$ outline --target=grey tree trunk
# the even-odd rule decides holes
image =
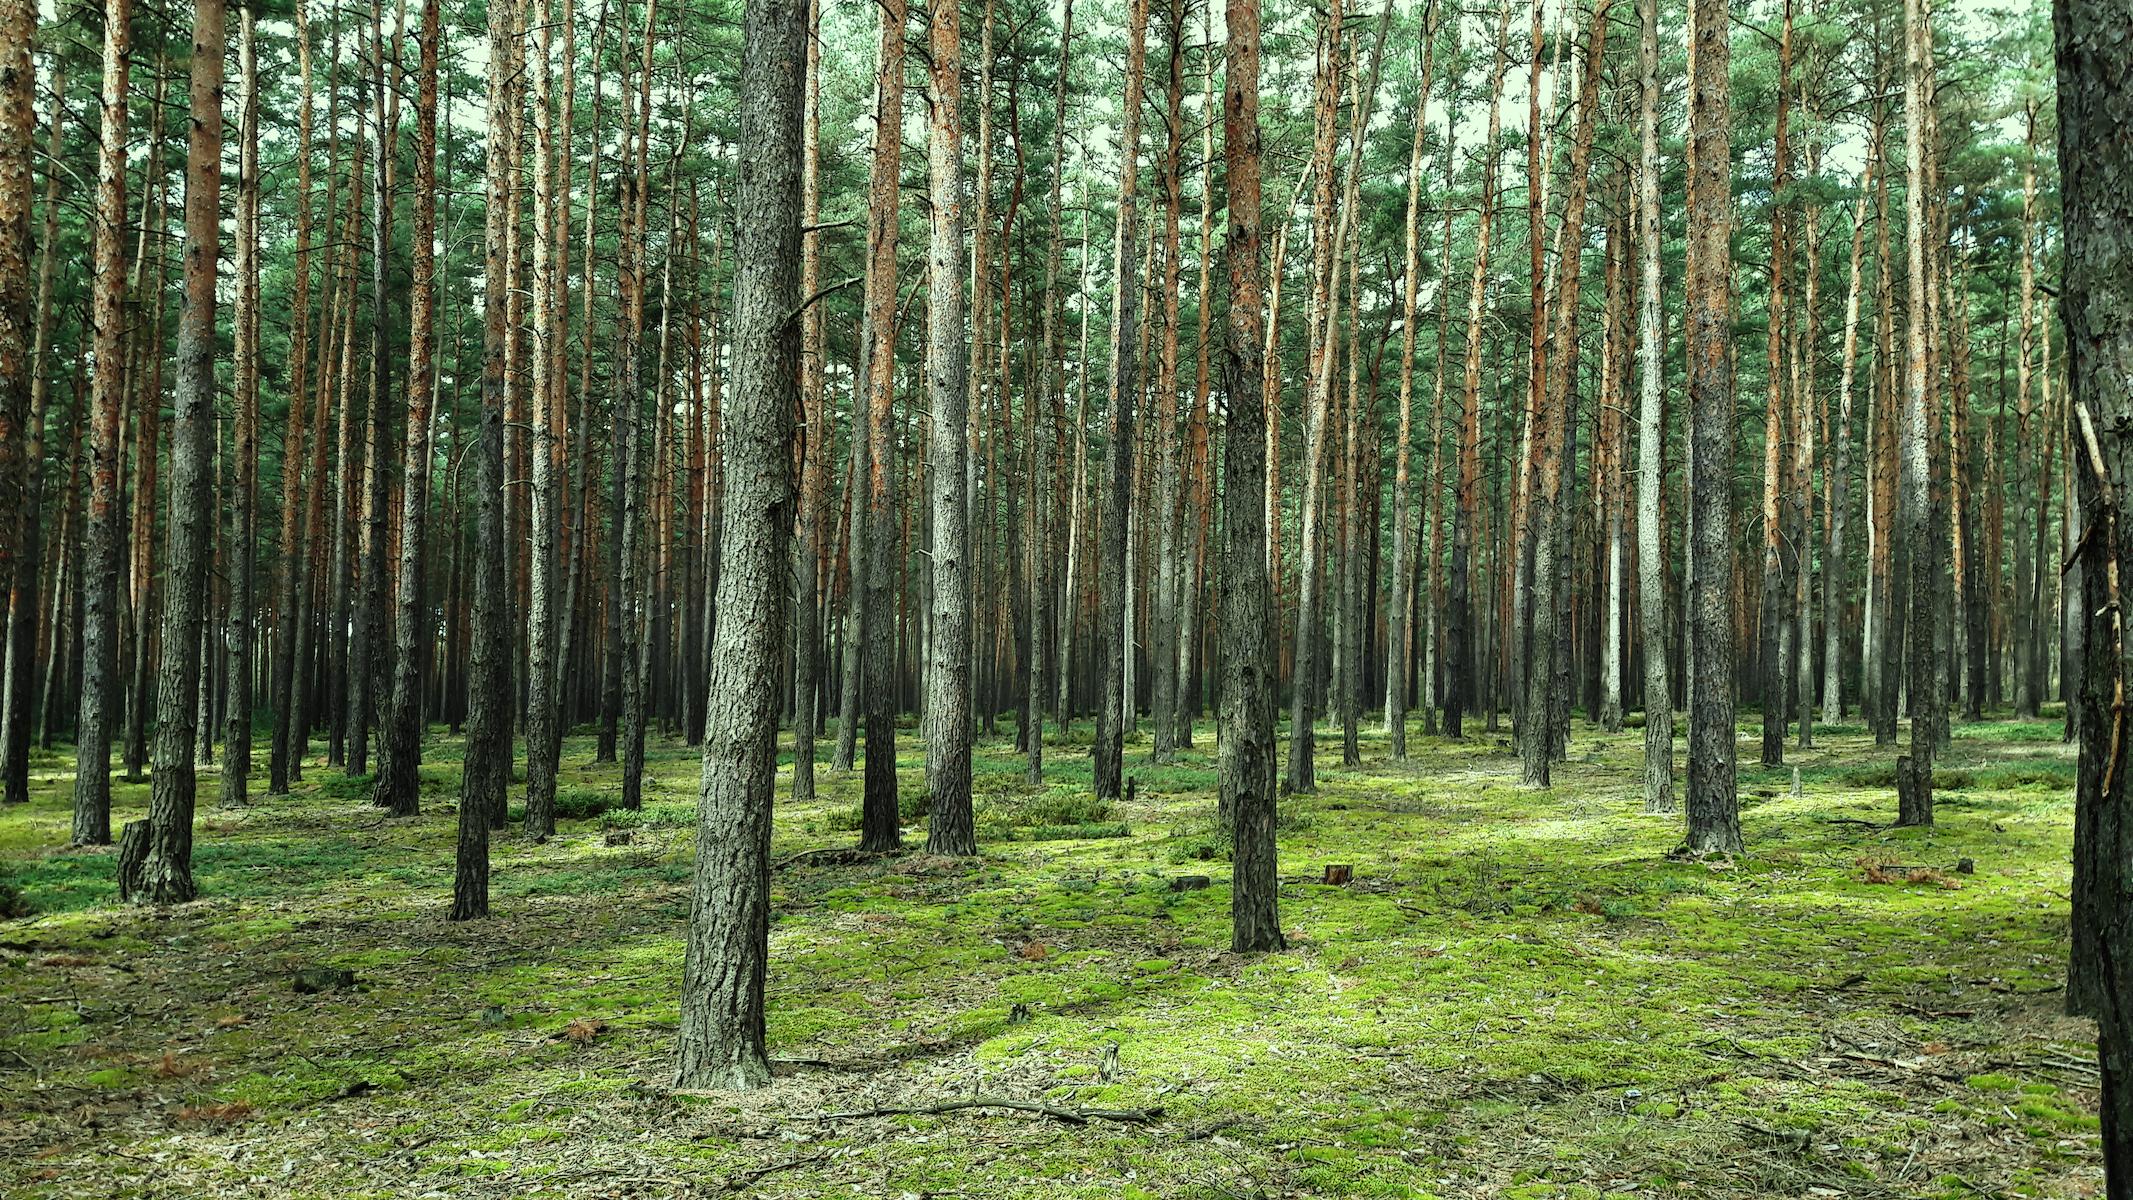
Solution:
[[[1639,372],[1637,512],[1640,630],[1644,645],[1644,788],[1647,813],[1674,812],[1672,706],[1665,589],[1666,533],[1660,518],[1664,485],[1664,373],[1659,164],[1657,112],[1659,101],[1657,0],[1639,0],[1640,37],[1640,154],[1637,185],[1639,276],[1638,356]]]
[[[196,776],[194,763],[195,701],[201,679],[200,660],[189,650],[198,643],[210,562],[213,516],[210,489],[214,439],[216,290],[221,175],[225,16],[223,0],[200,0],[196,6],[191,67],[185,199],[184,296],[179,325],[173,410],[167,599],[164,605],[152,782],[145,853],[136,866],[122,861],[121,874],[136,883],[134,897],[159,905],[187,901],[196,894],[191,865]]]
[[[697,850],[680,1007],[677,1083],[684,1088],[756,1089],[770,1082],[763,1016],[770,900],[769,853],[786,598],[780,581],[788,560],[794,490],[790,449],[799,364],[798,285],[801,135],[808,5],[804,0],[747,0],[741,92],[752,101],[741,109],[733,351],[736,383],[724,431],[729,493],[722,514],[716,630],[704,750]]]
[[[1139,387],[1136,345],[1139,293],[1135,248],[1136,200],[1148,0],[1131,0],[1128,12],[1126,86],[1120,142],[1122,158],[1114,252],[1112,350],[1105,505],[1101,514],[1098,584],[1099,703],[1092,753],[1093,790],[1098,799],[1118,799],[1123,786],[1123,747],[1127,709],[1133,701],[1129,686],[1129,522],[1134,501],[1133,472],[1134,409]]]
[[[976,852],[971,805],[971,687],[972,605],[967,474],[969,442],[967,323],[962,288],[961,126],[959,101],[960,22],[957,4],[935,3],[931,10],[930,40],[932,83],[928,145],[931,208],[926,365],[930,419],[928,478],[933,525],[931,568],[932,633],[925,683],[925,728],[931,813],[927,849],[934,854],[969,855]]]

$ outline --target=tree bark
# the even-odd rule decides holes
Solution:
[[[1219,803],[1233,830],[1232,950],[1244,954],[1285,948],[1279,920],[1276,832],[1275,664],[1269,643],[1270,615],[1262,493],[1265,469],[1262,343],[1265,335],[1260,279],[1260,237],[1259,0],[1226,0],[1227,60],[1223,104],[1228,226],[1225,247],[1229,288],[1224,361],[1229,414],[1225,427],[1225,512],[1220,633],[1224,676],[1221,697],[1223,723],[1219,749]]]
[[[1691,644],[1687,809],[1689,850],[1699,854],[1729,854],[1742,850],[1735,775],[1736,747],[1734,685],[1735,612],[1731,488],[1735,420],[1731,350],[1731,227],[1728,9],[1723,0],[1691,0],[1690,17],[1687,324],[1691,421],[1691,556],[1694,575],[1690,596]]]
[[[382,732],[377,803],[398,817],[419,813],[419,770],[423,724],[423,661],[431,627],[424,601],[425,530],[429,508],[432,404],[436,386],[434,366],[436,267],[435,263],[437,99],[441,26],[438,4],[431,0],[423,5],[416,111],[415,189],[410,247],[412,281],[405,466],[401,505],[399,567],[394,602],[394,664],[388,709]],[[546,629],[537,629],[532,640],[538,645],[547,643]],[[545,447],[537,456],[536,471],[546,460]],[[546,404],[536,404],[536,415],[546,411]]]
[[[1121,134],[1121,168],[1114,253],[1110,410],[1107,425],[1107,492],[1100,532],[1098,631],[1100,685],[1096,732],[1092,748],[1093,791],[1099,799],[1116,800],[1122,791],[1125,709],[1133,700],[1129,687],[1128,525],[1133,505],[1134,409],[1139,388],[1136,337],[1139,297],[1136,245],[1138,159],[1143,95],[1148,0],[1130,0],[1127,22],[1127,59]]]
[[[214,437],[216,289],[221,173],[225,24],[224,0],[197,0],[192,41],[185,203],[184,296],[178,332],[172,449],[168,559],[169,584],[162,622],[163,655],[158,675],[158,699],[147,851],[139,864],[140,898],[159,906],[186,901],[196,894],[191,865],[195,787],[195,699],[201,679],[200,659],[188,651],[198,640],[209,568],[213,514],[210,489]]]
[[[960,81],[960,18],[957,4],[935,3],[931,10],[929,46],[932,71],[928,147],[931,202],[926,363],[930,423],[928,474],[933,536],[930,559],[932,630],[925,683],[926,768],[931,807],[927,850],[941,855],[976,854],[971,803],[972,572],[967,479],[969,440],[967,321],[961,282],[962,241]]]
[[[76,755],[72,840],[75,845],[101,845],[111,843],[110,745],[119,696],[116,607],[120,549],[118,483],[123,394],[125,252],[122,237],[126,219],[127,103],[130,86],[131,0],[106,0],[97,203],[94,238],[93,362],[88,449],[89,490],[82,567],[82,669],[75,731]]]
[[[722,515],[721,557],[695,868],[680,1010],[678,1085],[750,1091],[770,1083],[764,1016],[770,898],[769,853],[785,600],[779,577],[787,565],[794,489],[790,449],[799,362],[798,293],[800,170],[807,4],[802,0],[747,0],[742,92],[752,100],[741,113],[733,344],[736,382],[724,444],[731,491]]]

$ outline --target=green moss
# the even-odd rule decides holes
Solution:
[[[1215,828],[1211,730],[1160,770],[1129,746],[1135,798],[1105,810],[1089,797],[1086,721],[1048,733],[1047,785],[1030,789],[1009,735],[979,740],[975,762],[981,857],[796,864],[775,872],[768,1030],[775,1056],[839,1066],[794,1065],[796,1095],[853,1090],[920,1100],[996,1087],[1069,1104],[1166,1107],[1162,1126],[1049,1128],[1006,1114],[901,1118],[878,1127],[817,1122],[779,1102],[667,1098],[701,760],[679,741],[652,741],[643,810],[578,816],[541,846],[507,831],[492,839],[494,923],[446,924],[461,742],[437,735],[425,751],[423,815],[381,823],[364,784],[318,768],[297,792],[231,815],[203,806],[196,859],[205,899],[160,918],[114,906],[109,852],[63,854],[68,759],[54,761],[27,805],[0,812],[0,857],[45,915],[6,932],[0,1010],[23,1014],[2,1043],[44,1072],[0,1072],[0,1105],[66,1120],[54,1097],[249,1102],[257,1111],[234,1129],[68,1132],[86,1165],[102,1150],[181,1155],[204,1187],[240,1190],[247,1167],[197,1147],[240,1135],[267,1150],[299,1126],[332,1161],[298,1191],[379,1195],[365,1162],[419,1172],[400,1189],[454,1190],[456,1177],[513,1170],[487,1187],[572,1195],[590,1143],[629,1143],[646,1178],[688,1177],[711,1187],[819,1146],[836,1156],[779,1171],[768,1193],[951,1192],[1033,1198],[1274,1192],[1358,1196],[1597,1195],[1634,1181],[1642,1194],[1789,1195],[1790,1144],[1741,1148],[1744,1127],[1807,1134],[1829,1180],[1885,1181],[1921,1137],[1997,1122],[2008,1192],[2068,1193],[2095,1136],[2085,1096],[2019,1065],[2053,1054],[1995,992],[2055,986],[2063,952],[2071,759],[2048,722],[1962,726],[1943,767],[1961,778],[1934,830],[1867,830],[1828,818],[1887,819],[1894,797],[1874,784],[1893,757],[1857,729],[1821,727],[1794,799],[1789,770],[1742,769],[1749,853],[1728,864],[1670,862],[1679,819],[1644,816],[1637,785],[1641,735],[1577,727],[1553,792],[1522,789],[1508,748],[1478,734],[1458,744],[1411,731],[1406,763],[1366,735],[1361,769],[1340,769],[1337,739],[1321,738],[1320,791],[1281,802],[1284,954],[1238,959],[1229,947],[1228,839]],[[816,800],[793,803],[780,776],[773,854],[849,843],[834,827],[858,808],[861,777],[819,769]],[[1952,1093],[1831,1060],[1832,1029],[1898,1059],[1950,1042],[1940,1073],[1979,1072]],[[1861,859],[1980,866],[1959,891],[1866,884]],[[618,796],[619,776],[583,730],[565,741],[562,787],[571,796]],[[355,969],[364,990],[296,998],[280,983],[289,968],[321,962]],[[925,747],[900,735],[898,770],[917,821]],[[1994,1012],[1993,1021],[1920,1016],[1919,1009]],[[161,1077],[159,1058],[175,1046],[189,1074]],[[1337,862],[1355,870],[1348,887],[1316,883]],[[630,828],[629,845],[605,846],[599,826]]]

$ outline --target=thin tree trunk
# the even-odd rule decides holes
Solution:
[[[1404,224],[1404,261],[1402,281],[1399,420],[1393,498],[1392,591],[1388,613],[1384,718],[1392,758],[1403,761],[1407,755],[1406,708],[1409,689],[1408,668],[1413,656],[1411,629],[1414,606],[1411,527],[1414,523],[1411,494],[1412,416],[1419,258],[1418,239],[1422,172],[1427,126],[1426,114],[1434,65],[1438,5],[1430,0],[1423,23],[1420,73],[1414,105]],[[1427,428],[1434,448],[1437,431],[1433,423]]]
[[[1100,800],[1116,800],[1122,791],[1125,710],[1133,701],[1129,680],[1128,525],[1133,504],[1134,408],[1139,389],[1136,341],[1139,295],[1135,249],[1140,137],[1148,0],[1130,0],[1127,22],[1127,50],[1124,103],[1120,141],[1122,159],[1114,253],[1112,342],[1107,460],[1107,499],[1101,514],[1098,616],[1099,680],[1096,735],[1092,748],[1093,791]]]
[[[1906,237],[1908,289],[1904,406],[1901,429],[1903,557],[1908,560],[1907,666],[1911,735],[1908,759],[1898,763],[1899,825],[1933,825],[1932,766],[1939,695],[1936,683],[1933,600],[1939,566],[1933,527],[1931,429],[1927,343],[1928,314],[1926,125],[1930,83],[1927,60],[1931,36],[1925,0],[1905,0]]]
[[[227,572],[230,592],[225,621],[226,683],[226,725],[220,804],[225,808],[246,805],[252,761],[253,666],[259,403],[259,130],[258,77],[253,8],[239,8],[239,59],[242,91],[235,261],[237,284],[234,311],[234,482],[227,541]]]
[[[75,845],[103,845],[112,841],[109,754],[118,697],[116,581],[119,572],[118,483],[123,375],[125,253],[122,238],[126,218],[127,102],[130,85],[131,0],[106,0],[96,221],[94,236],[93,362],[88,448],[89,492],[82,568],[82,671],[75,731],[76,753],[72,840]]]
[[[515,219],[509,161],[512,124],[509,114],[517,98],[512,68],[517,50],[515,0],[492,0],[488,13],[489,57],[482,370],[480,425],[471,452],[475,460],[476,511],[474,585],[466,754],[458,813],[452,920],[484,919],[489,915],[489,813],[503,807],[511,776],[511,639],[505,566],[505,394],[509,384],[505,371],[509,337],[507,296],[511,268],[507,258],[508,224]]]
[[[1454,739],[1463,737],[1463,715],[1468,703],[1480,699],[1477,674],[1480,665],[1473,599],[1477,533],[1481,532],[1481,391],[1482,335],[1492,218],[1497,198],[1497,142],[1500,135],[1503,82],[1508,63],[1509,4],[1500,4],[1490,91],[1490,107],[1469,299],[1465,349],[1456,518],[1454,528],[1446,637],[1445,735]],[[1490,726],[1494,726],[1494,706],[1490,705]]]
[[[890,621],[900,543],[890,481],[891,424],[894,419],[898,217],[904,87],[905,36],[909,10],[905,0],[886,0],[880,7],[881,24],[875,143],[869,178],[869,260],[865,322],[867,411],[865,464],[868,536],[856,540],[865,543],[865,594],[861,600],[862,684],[865,690],[865,763],[860,846],[868,851],[898,848],[901,838],[895,752],[898,666],[896,628]]]
[[[43,563],[44,452],[49,390],[48,373],[51,334],[55,313],[52,291],[57,256],[60,158],[64,145],[66,74],[64,63],[54,63],[51,81],[53,103],[38,241],[38,263],[25,370],[27,379],[22,441],[20,521],[10,577],[7,623],[4,628],[5,675],[0,677],[0,775],[0,802],[12,804],[28,802],[28,772]],[[26,212],[21,227],[28,228]]]
[[[426,0],[423,7],[416,113],[415,190],[410,248],[412,280],[405,465],[400,522],[400,561],[394,601],[394,663],[388,711],[383,725],[376,802],[397,817],[419,813],[419,770],[423,724],[423,656],[431,630],[424,599],[424,550],[430,486],[430,434],[436,382],[434,368],[436,267],[435,263],[437,99],[441,26],[437,0]],[[537,645],[547,643],[546,629],[539,629],[533,639]],[[545,446],[537,458],[536,471],[546,462]],[[546,411],[546,403],[536,403],[536,420]]]

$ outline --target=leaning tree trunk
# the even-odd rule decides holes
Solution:
[[[197,646],[210,561],[213,515],[210,490],[215,418],[216,267],[219,235],[225,23],[223,0],[200,0],[195,7],[185,199],[184,293],[178,332],[172,436],[167,600],[164,606],[152,785],[145,841],[138,859],[121,858],[120,873],[130,897],[161,905],[191,900],[196,892],[191,866],[195,789],[194,738],[201,665],[189,648]]]
[[[680,1007],[678,1084],[685,1088],[757,1089],[770,1083],[764,1012],[770,900],[769,856],[786,599],[780,578],[787,565],[794,489],[790,448],[800,345],[797,325],[801,140],[807,3],[803,0],[747,0],[741,91],[752,99],[741,112],[733,351],[736,383],[723,442],[730,481],[720,537],[721,558],[691,910]]]

